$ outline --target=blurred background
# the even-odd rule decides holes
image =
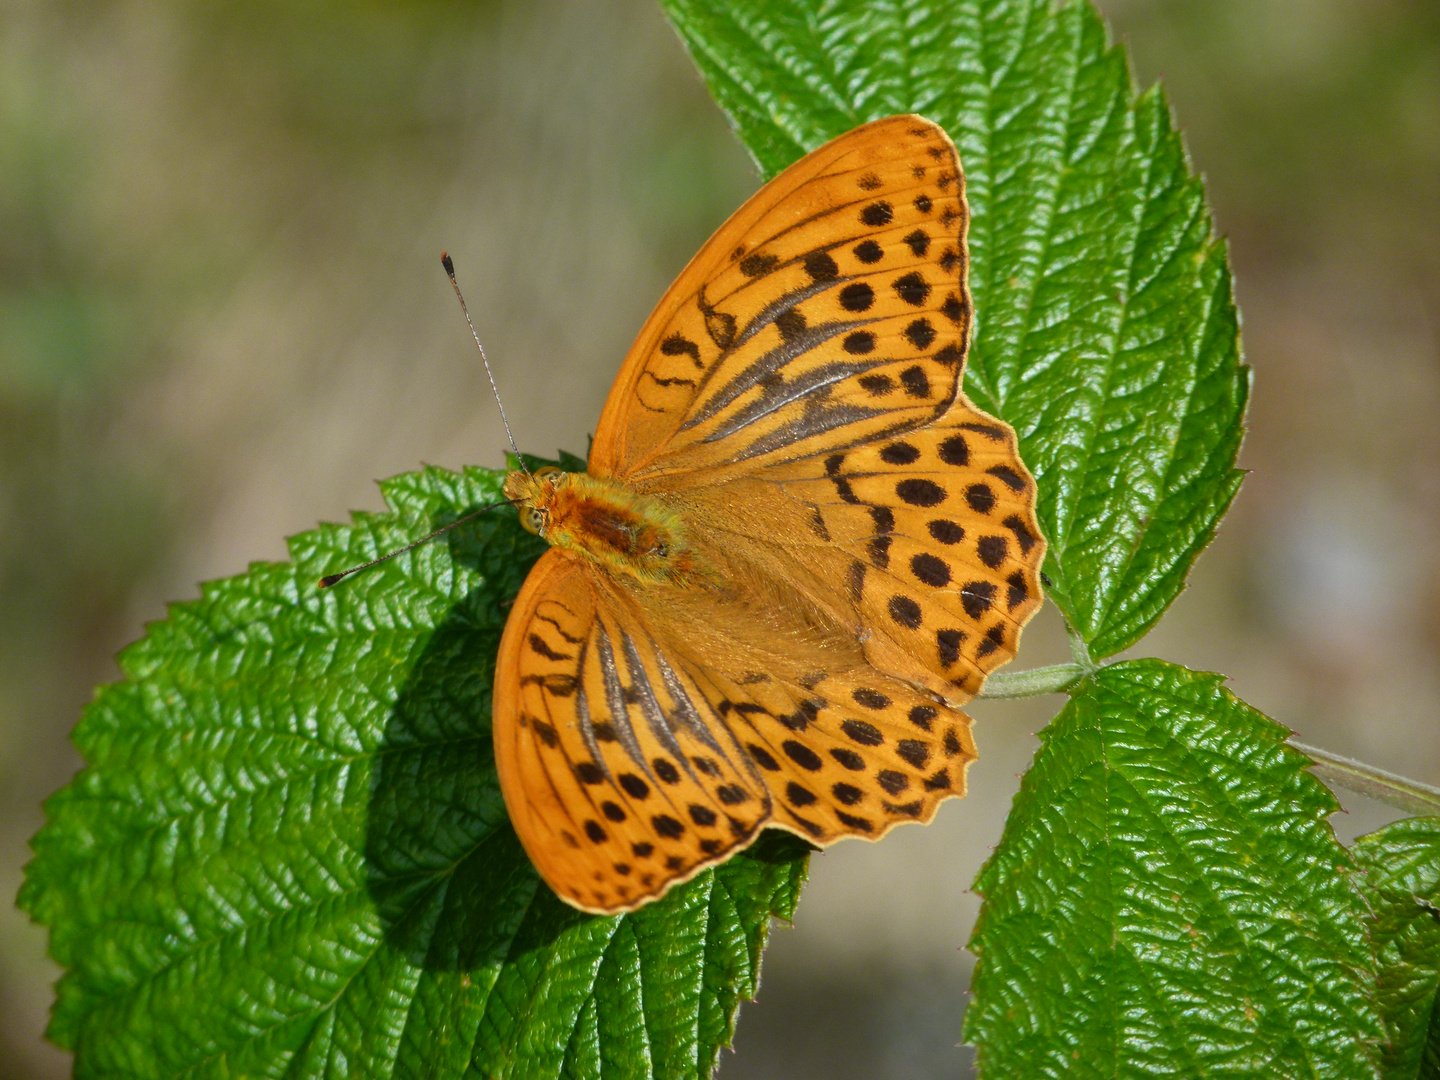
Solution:
[[[621,355],[657,296],[706,236],[758,183],[653,0],[415,0],[8,0],[0,9],[0,897],[14,897],[42,803],[79,765],[66,736],[95,685],[116,677],[113,654],[199,582],[285,555],[283,536],[381,504],[373,481],[419,465],[501,464],[502,431],[437,256],[452,251],[523,447],[582,452]],[[1192,584],[1142,651],[1231,675],[1237,693],[1314,743],[1440,784],[1440,26],[1433,0],[1101,0],[1144,85],[1162,77],[1232,253],[1255,391],[1242,464],[1254,471]],[[948,803],[932,828],[904,828],[880,845],[847,843],[818,858],[794,928],[776,928],[758,1003],[748,1005],[722,1080],[799,1076],[924,1078],[968,1076],[970,1052],[956,1045],[971,959],[962,949],[979,902],[965,890],[998,834],[1038,731],[1060,699],[977,707],[981,753],[967,801]],[[40,1038],[58,970],[44,957],[45,935],[7,902],[0,904],[0,1078],[68,1076],[69,1059]],[[1027,636],[1021,667],[1066,658],[1053,610]],[[1346,838],[1388,820],[1383,808],[1350,799],[1336,826]]]

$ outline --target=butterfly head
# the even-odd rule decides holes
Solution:
[[[515,501],[521,524],[528,531],[543,538],[548,538],[549,521],[554,504],[556,487],[564,484],[567,475],[556,466],[545,466],[532,473],[521,471],[512,471],[507,476],[502,489],[507,499]]]
[[[697,571],[695,558],[685,538],[685,530],[679,518],[654,500],[641,496],[617,481],[545,467],[532,474],[516,471],[507,476],[504,487],[506,497],[516,501],[521,525],[551,544],[604,564],[610,570],[652,582],[692,577]]]

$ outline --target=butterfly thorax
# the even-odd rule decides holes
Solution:
[[[684,526],[678,516],[655,500],[639,494],[618,481],[549,469],[532,474],[516,471],[508,474],[503,488],[507,497],[516,500],[522,523],[553,546],[581,555],[609,571],[649,582],[681,582],[697,576],[696,553],[686,541]]]

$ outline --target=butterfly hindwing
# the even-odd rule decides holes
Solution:
[[[593,912],[622,910],[679,882],[753,841],[770,808],[764,785],[688,676],[672,662],[625,600],[577,559],[552,549],[531,572],[508,620],[497,663],[495,745],[502,786],[521,840],[543,877],[563,896]]]
[[[666,619],[596,579],[580,561],[552,550],[536,566],[518,599],[498,659],[496,706],[497,761],[512,819],[531,860],[556,891],[587,910],[606,912],[630,908],[751,844],[764,824],[783,827],[821,845],[849,835],[877,839],[897,823],[930,820],[940,800],[964,793],[966,767],[975,757],[969,717],[908,684],[865,666],[790,679],[722,667],[655,641]]]
[[[603,411],[590,458],[590,473],[663,486],[679,475],[687,485],[704,481],[706,471],[729,475],[924,424],[945,411],[957,392],[972,317],[965,283],[967,214],[957,153],[942,128],[916,116],[900,116],[867,124],[829,143],[769,182],[710,239],[661,300],[627,357]]]
[[[784,827],[821,846],[850,835],[876,840],[894,825],[908,821],[928,822],[942,799],[965,794],[965,768],[975,757],[969,717],[907,684],[864,666],[837,673],[815,672],[799,684],[768,678],[740,686],[713,669],[697,672],[697,684],[706,687],[734,737],[758,769],[771,796],[774,825]]]

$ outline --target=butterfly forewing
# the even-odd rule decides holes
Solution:
[[[1021,629],[1041,603],[1039,573],[1044,547],[1033,520],[1034,482],[1018,459],[1013,432],[962,403],[958,401],[943,419],[924,428],[848,450],[769,469],[763,475],[813,511],[825,538],[826,557],[843,580],[867,639],[866,657],[883,671],[919,683],[952,700],[964,702],[978,693],[986,674],[1014,657]]]
[[[589,464],[592,474],[625,476],[638,484],[703,483],[763,466],[925,424],[945,411],[957,392],[970,325],[970,300],[964,284],[966,213],[958,158],[944,130],[917,117],[897,117],[869,124],[823,147],[771,182],[712,237],[662,300],[635,344],[603,412]]]

